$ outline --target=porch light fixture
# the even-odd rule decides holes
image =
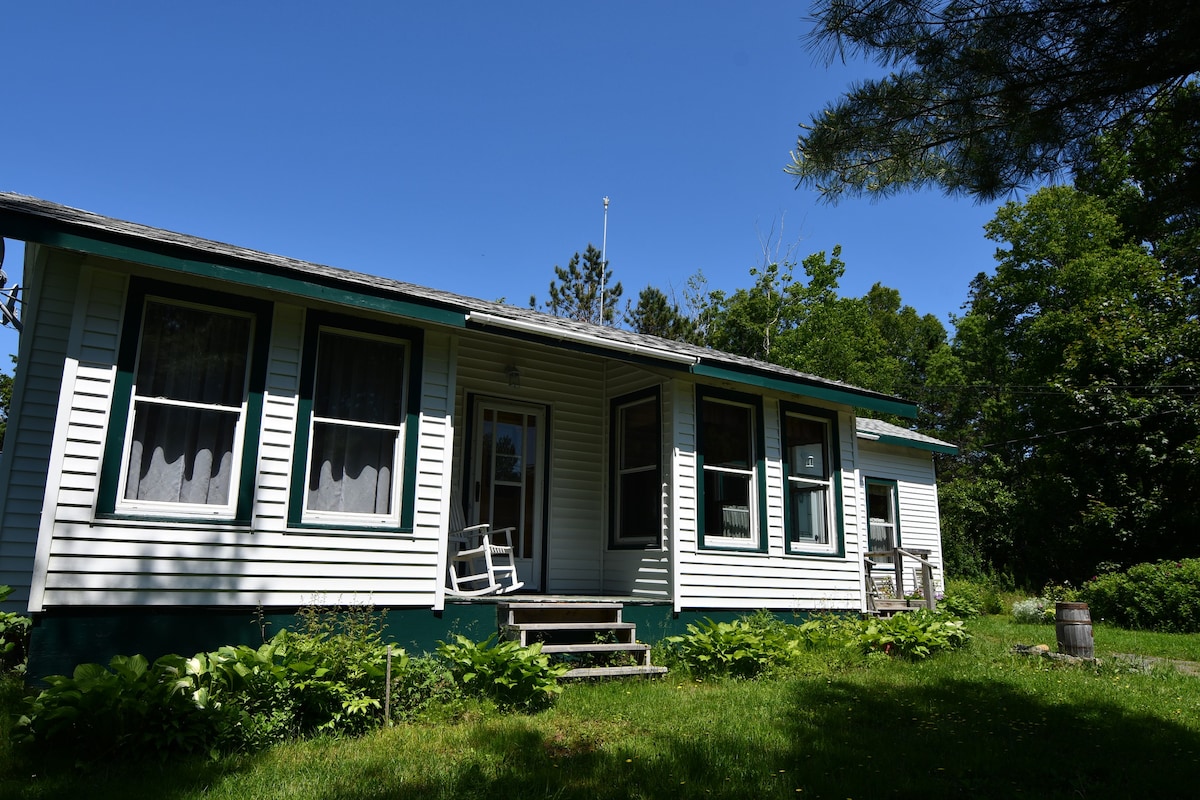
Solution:
[[[505,372],[507,379],[508,388],[520,388],[520,374],[519,370],[515,364],[511,364],[505,368]]]

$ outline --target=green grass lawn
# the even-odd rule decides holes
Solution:
[[[663,680],[569,685],[553,709],[535,716],[498,716],[473,710],[450,722],[402,725],[357,739],[300,742],[216,763],[114,765],[88,770],[13,767],[0,780],[0,797],[21,800],[36,798],[295,798],[364,800],[368,798],[551,798],[593,800],[612,798],[741,798],[1004,797],[1071,798],[1188,797],[1200,768],[1200,679],[1163,668],[1141,673],[1107,659],[1102,666],[1070,666],[1010,653],[1012,643],[1054,643],[1054,626],[1015,625],[1004,616],[970,622],[975,639],[969,648],[916,664],[873,658],[852,667],[755,682],[696,682],[669,675]],[[1133,633],[1096,626],[1097,656],[1117,652],[1200,661],[1200,637]]]

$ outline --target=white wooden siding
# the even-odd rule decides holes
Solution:
[[[602,520],[605,457],[604,422],[606,411],[602,359],[537,345],[464,333],[458,345],[458,378],[455,419],[462,421],[454,444],[455,482],[461,481],[466,431],[466,395],[473,394],[547,406],[550,449],[548,497],[548,511],[544,523],[547,534],[543,555],[548,579],[544,592],[591,594],[601,592],[601,569],[606,540]],[[504,367],[515,364],[520,372],[520,387],[509,387]]]
[[[31,591],[35,569],[40,521],[47,488],[46,474],[51,453],[64,365],[78,278],[77,260],[57,252],[29,244],[26,249],[26,308],[37,310],[25,315],[20,345],[0,480],[7,489],[0,502],[0,585],[12,586],[15,592],[4,605],[8,609],[18,611],[38,608]]]
[[[931,454],[926,451],[865,441],[859,441],[860,471],[864,484],[867,477],[896,481],[900,543],[903,548],[930,549],[930,561],[935,564],[934,578],[938,588],[944,588],[944,573],[940,529],[940,521],[935,472]],[[911,571],[905,574],[905,588],[911,590],[913,577]],[[865,514],[865,494],[861,504],[861,513]]]
[[[672,535],[671,494],[669,490],[671,483],[670,393],[664,385],[666,378],[656,371],[617,362],[608,362],[605,372],[607,398],[610,406],[612,399],[657,386],[661,387],[661,414],[662,424],[661,460],[663,476],[661,535],[663,547],[647,549],[605,549],[603,569],[603,590],[605,594],[664,600],[671,598],[670,554]],[[603,418],[605,429],[603,450],[605,490],[602,511],[603,522],[602,537],[607,547],[610,525],[609,483],[612,471],[609,462],[611,447],[611,413],[606,409]]]
[[[715,608],[750,610],[765,608],[776,610],[860,610],[862,606],[860,540],[853,421],[848,411],[838,413],[843,515],[844,556],[808,556],[785,554],[779,397],[767,396],[763,403],[765,441],[767,514],[760,531],[767,543],[766,553],[700,549],[697,545],[697,507],[695,387],[682,384],[675,393],[675,492],[677,580],[675,598],[676,610]]]
[[[419,432],[417,456],[415,530],[412,534],[313,528],[287,529],[304,309],[281,303],[274,306],[251,526],[163,521],[95,520],[96,492],[111,401],[124,292],[124,275],[99,269],[85,269],[83,297],[71,336],[69,383],[64,383],[60,432],[51,459],[52,469],[42,485],[59,487],[46,502],[40,607],[99,605],[236,605],[293,606],[314,603],[372,603],[384,607],[433,606],[439,597],[442,557],[442,497],[450,432],[448,336],[434,333],[426,337]],[[73,297],[70,288],[58,290],[55,297]]]
[[[294,461],[305,311],[298,307],[277,302],[274,308],[269,355],[263,401],[263,416],[257,466],[257,487],[253,508],[254,527],[256,531],[285,531],[287,524],[290,492]]]
[[[762,402],[767,512],[760,525],[767,553],[698,549],[695,384],[677,374],[474,332],[425,331],[418,431],[414,531],[410,534],[287,526],[295,443],[305,308],[263,293],[274,305],[250,525],[96,519],[97,489],[111,405],[128,269],[162,279],[162,274],[130,265],[105,270],[103,262],[52,252],[41,279],[52,288],[38,311],[19,399],[29,408],[15,433],[20,451],[2,466],[11,473],[0,552],[14,577],[35,560],[32,606],[188,604],[290,606],[318,602],[370,602],[387,607],[442,607],[450,488],[460,481],[466,443],[467,395],[510,399],[546,407],[549,447],[544,592],[591,594],[599,592],[674,599],[676,609],[861,609],[862,475],[899,477],[902,542],[929,549],[938,514],[932,478],[903,459],[860,465],[851,412],[839,409],[843,556],[801,556],[785,554],[780,401],[798,399],[770,393]],[[608,428],[611,398],[654,385],[662,386],[664,446],[663,546],[660,550],[608,550]],[[520,369],[520,387],[509,387],[505,368],[512,363]],[[43,534],[33,546],[41,510]]]

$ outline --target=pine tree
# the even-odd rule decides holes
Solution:
[[[552,280],[549,286],[549,299],[542,310],[557,316],[597,324],[612,325],[623,289],[619,282],[611,286],[612,272],[606,260],[602,260],[601,253],[589,243],[583,255],[576,251],[565,268],[555,265],[554,269],[557,280]],[[530,298],[530,308],[538,308],[536,297]],[[603,315],[601,311],[601,296],[603,300]]]

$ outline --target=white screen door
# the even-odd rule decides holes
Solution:
[[[472,524],[488,523],[495,529],[514,527],[513,541],[519,580],[524,582],[527,589],[541,590],[542,518],[544,475],[545,410],[541,407],[481,398],[475,404],[474,436],[472,466]]]

